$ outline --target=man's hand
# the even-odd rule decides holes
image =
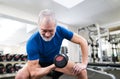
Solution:
[[[76,63],[73,68],[73,69],[72,73],[76,75],[78,74],[83,70],[87,68],[87,64],[80,63]]]

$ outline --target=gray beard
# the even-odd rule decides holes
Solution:
[[[39,33],[43,40],[47,42],[47,41],[51,41],[52,39],[55,35],[55,32],[54,35],[53,34],[50,38],[46,38],[40,33],[40,29],[39,32]],[[56,30],[55,31],[56,33]]]
[[[55,35],[55,34],[50,37],[51,38],[46,38],[41,34],[40,34],[43,40],[46,41],[51,41],[52,39]]]

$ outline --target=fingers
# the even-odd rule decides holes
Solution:
[[[80,64],[75,64],[72,70],[73,70],[72,73],[76,75],[80,73],[82,70],[86,69],[86,67],[84,65]]]
[[[81,69],[82,68],[78,67],[78,65],[75,65],[73,68],[73,74],[77,74],[80,73]]]
[[[50,71],[55,69],[57,67],[53,64],[47,67]]]

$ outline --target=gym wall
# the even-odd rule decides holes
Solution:
[[[80,56],[81,52],[79,47],[80,46],[71,42],[68,42],[68,50],[69,54],[68,52],[69,59],[75,62],[80,62],[80,58],[82,58]],[[69,27],[67,28],[76,33],[77,33],[78,28],[76,27],[67,26]]]
[[[26,54],[25,46],[0,46],[1,51],[3,51],[3,54],[8,54],[6,53],[13,54]]]

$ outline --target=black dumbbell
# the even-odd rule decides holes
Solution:
[[[0,74],[6,73],[5,72],[5,68],[3,64],[0,64]]]
[[[15,63],[13,66],[15,71],[17,71],[22,68],[19,63]]]
[[[21,61],[26,61],[27,59],[27,55],[23,55],[23,53],[20,58]]]
[[[6,63],[6,73],[13,73],[14,72],[14,68],[13,68],[12,64],[8,63],[7,65]]]
[[[6,61],[11,61],[13,57],[12,55],[8,54],[4,55],[6,56]]]
[[[13,57],[14,62],[15,61],[19,61],[21,55],[17,54],[14,54]]]
[[[4,61],[6,57],[5,56],[0,54],[0,61]]]
[[[56,67],[61,68],[65,67],[67,64],[69,59],[67,55],[65,54],[59,54],[57,55],[56,55],[54,59],[54,63]]]

